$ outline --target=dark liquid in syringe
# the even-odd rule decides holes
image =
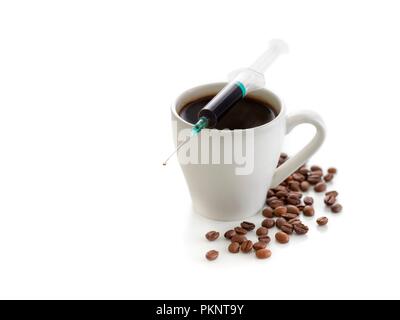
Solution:
[[[259,101],[255,99],[245,97],[238,102],[220,119],[215,128],[220,130],[227,129],[245,129],[252,128],[263,125],[273,120],[276,116],[275,111],[271,106],[264,102]],[[194,125],[198,120],[198,113],[214,96],[210,96],[208,97],[204,97],[189,103],[183,107],[179,113],[180,117]]]

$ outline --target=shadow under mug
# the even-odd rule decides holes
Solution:
[[[326,133],[324,123],[319,115],[311,111],[301,111],[288,115],[282,102],[275,94],[268,90],[262,89],[250,93],[248,97],[268,104],[274,109],[276,116],[273,120],[263,125],[249,129],[222,130],[212,129],[203,129],[198,137],[194,137],[188,145],[188,149],[182,148],[178,153],[178,159],[189,189],[195,212],[210,219],[226,221],[242,220],[258,213],[265,205],[267,189],[278,185],[308,160],[318,149],[322,145]],[[190,102],[206,97],[216,95],[227,83],[215,83],[195,87],[184,92],[178,97],[172,106],[171,113],[175,146],[182,131],[189,132],[193,125],[183,119],[179,115],[180,110]],[[316,129],[314,137],[296,154],[276,169],[282,147],[284,138],[294,127],[304,123],[312,124]],[[183,157],[187,160],[187,151],[195,150],[200,159],[207,159],[210,152],[218,151],[220,155],[229,150],[233,150],[235,146],[235,139],[242,147],[251,145],[251,154],[247,155],[250,162],[245,164],[229,161],[192,163],[187,161],[182,161]],[[207,148],[201,146],[205,138],[207,142]]]

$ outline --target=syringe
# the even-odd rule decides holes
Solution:
[[[162,165],[166,165],[168,160],[184,145],[189,142],[191,138],[198,135],[203,128],[214,128],[218,122],[236,103],[250,92],[264,87],[265,83],[264,74],[267,69],[277,57],[281,54],[288,52],[288,46],[283,40],[271,40],[268,49],[248,68],[240,69],[233,72],[229,75],[229,82],[199,113],[199,120],[192,128],[190,136],[179,144],[175,150],[165,161]]]

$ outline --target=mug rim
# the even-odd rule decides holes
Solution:
[[[281,119],[284,115],[286,110],[283,102],[281,98],[273,92],[265,88],[254,90],[254,94],[257,94],[257,92],[263,92],[270,96],[277,101],[279,109],[274,111],[278,111],[278,115],[272,120],[262,125],[250,128],[242,129],[234,129],[228,131],[235,131],[260,130],[272,126]],[[190,91],[194,91],[206,88],[208,87],[223,86],[227,84],[227,82],[218,82],[214,83],[209,83],[201,85],[196,86],[188,89],[182,92],[175,100],[171,107],[171,111],[175,118],[176,118],[189,126],[193,126],[193,124],[187,121],[181,117],[178,113],[177,108],[182,97]],[[222,132],[226,130],[222,130],[211,128],[206,128],[202,130],[216,130]],[[253,93],[252,91],[248,96],[252,97]],[[258,97],[254,99],[260,100]],[[271,104],[268,100],[267,103]]]

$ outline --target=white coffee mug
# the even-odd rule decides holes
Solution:
[[[207,159],[208,154],[215,151],[221,154],[234,148],[234,139],[239,139],[239,146],[252,146],[249,158],[252,163],[244,165],[231,161],[212,161],[196,163],[188,162],[186,157],[188,149],[183,148],[179,151],[178,156],[193,202],[194,211],[201,215],[211,219],[227,221],[241,220],[254,215],[260,211],[265,205],[267,190],[271,187],[275,187],[302,165],[316,152],[323,142],[325,137],[325,126],[319,115],[311,111],[302,111],[286,116],[286,110],[281,100],[275,94],[265,89],[249,93],[248,97],[267,103],[274,109],[276,116],[273,120],[263,125],[250,129],[221,130],[211,129],[203,129],[199,136],[193,138],[188,147],[198,151],[200,159]],[[204,97],[213,96],[223,88],[226,83],[214,83],[200,86],[187,90],[177,98],[171,109],[175,146],[182,131],[188,132],[194,126],[179,116],[180,110],[189,103]],[[310,142],[300,151],[276,169],[282,147],[284,138],[295,126],[304,123],[312,124],[316,129],[316,133]],[[205,136],[209,144],[206,148],[200,147]]]

